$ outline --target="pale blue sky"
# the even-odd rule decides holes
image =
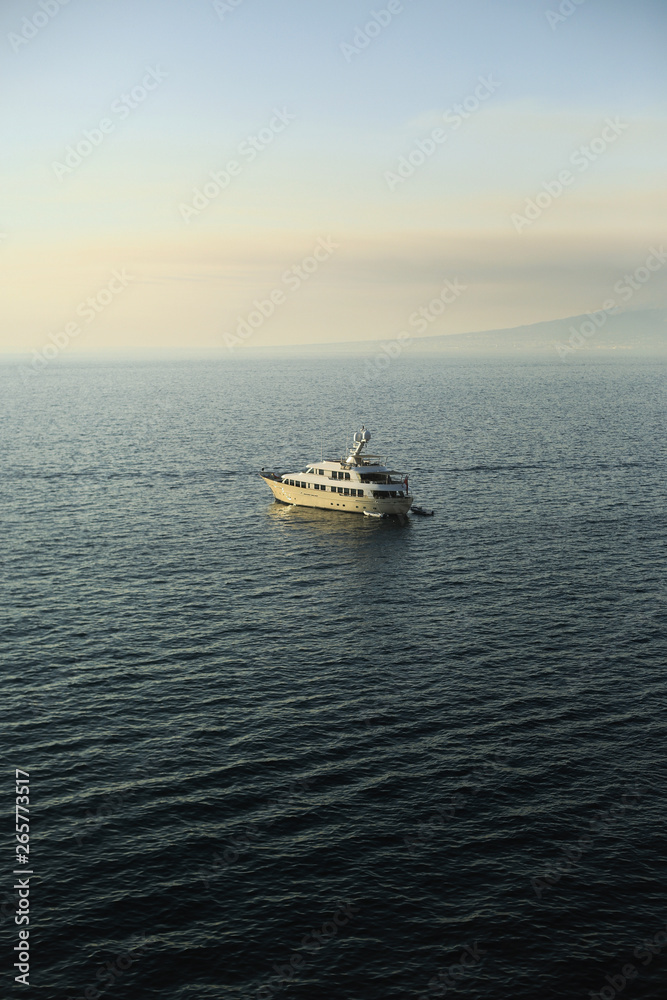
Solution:
[[[481,275],[490,232],[511,249],[497,251],[520,271],[523,251],[532,239],[544,262],[532,296],[527,271],[519,287],[527,309],[508,310],[508,288],[499,295],[497,318],[484,290],[485,311],[462,302],[454,327],[496,326],[577,311],[585,293],[585,275],[566,303],[558,276],[564,246],[590,239],[602,248],[590,268],[612,273],[626,250],[630,260],[664,224],[665,125],[667,6],[662,0],[586,0],[553,29],[545,16],[563,2],[407,0],[388,26],[348,63],[340,50],[387,0],[244,0],[221,19],[210,0],[72,0],[15,53],[8,36],[41,9],[37,0],[5,0],[0,9],[2,119],[9,142],[0,155],[4,197],[0,212],[1,250],[11,287],[12,336],[24,347],[39,341],[51,314],[56,325],[113,263],[131,260],[145,281],[203,281],[217,270],[218,285],[200,296],[201,347],[216,345],[217,328],[274,280],[318,234],[336,231],[345,248],[321,280],[322,294],[349,296],[348,312],[359,306],[363,329],[378,315],[371,337],[385,335],[387,294],[373,311],[373,287],[358,306],[359,260],[375,287],[385,284],[396,294],[396,261],[384,267],[373,240],[401,263],[400,233],[409,233],[420,286],[446,265],[454,269],[462,233],[473,240],[462,256],[474,278],[475,238],[479,239]],[[608,115],[628,122],[628,131],[521,242],[509,225],[509,216],[565,165],[574,149],[598,135]],[[297,118],[189,228],[178,210],[214,170],[236,155],[240,141],[268,124],[273,109],[285,107]],[[391,192],[383,176],[441,121],[443,111],[472,93],[481,75],[499,81],[499,89],[408,182]],[[133,318],[131,303],[116,314],[115,338],[130,316],[134,339],[141,328],[147,343],[177,344],[178,333],[147,293]],[[108,115],[114,130],[70,175],[57,179],[52,164]],[[275,341],[337,339],[331,321],[314,330],[313,307],[300,317],[297,311],[266,335]],[[109,112],[113,102],[140,82],[148,67],[160,67],[167,77],[124,121]],[[33,281],[42,289],[40,308],[29,306]],[[550,244],[554,248],[552,288],[546,294]],[[617,257],[608,259],[611,228]],[[223,318],[207,324],[207,308]],[[111,311],[99,328],[115,326]],[[417,290],[406,288],[405,309]],[[82,280],[81,260],[93,270]]]

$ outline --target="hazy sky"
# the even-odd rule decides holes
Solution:
[[[0,163],[3,196],[0,214],[3,308],[0,351],[31,352],[59,336],[71,351],[173,349],[225,351],[242,319],[248,346],[391,338],[450,281],[458,291],[424,331],[430,335],[506,327],[576,314],[601,307],[617,279],[643,265],[653,247],[667,245],[667,125],[665,121],[667,12],[665,0],[377,0],[40,0],[3,0],[0,10],[3,142]],[[665,305],[667,265],[636,293],[627,308]]]

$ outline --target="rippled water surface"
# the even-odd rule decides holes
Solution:
[[[31,772],[31,984],[37,997],[189,1000],[326,997],[353,1000],[454,995],[471,1000],[601,997],[662,998],[667,978],[664,889],[666,456],[664,366],[634,361],[494,362],[410,358],[394,364],[363,394],[351,387],[352,360],[62,364],[22,380],[10,364],[1,368],[3,741],[10,744],[8,764]],[[435,518],[381,521],[275,504],[256,472],[263,467],[297,472],[324,451],[337,458],[350,432],[363,422],[373,430],[372,450],[385,452]],[[16,937],[11,872],[5,879],[2,912],[6,969]],[[6,770],[6,807],[13,809],[13,771]],[[6,872],[14,849],[5,837]]]

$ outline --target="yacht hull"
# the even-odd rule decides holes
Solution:
[[[397,498],[378,499],[370,497],[354,497],[328,491],[317,491],[313,489],[292,486],[266,476],[261,476],[271,489],[276,500],[283,503],[349,513],[361,514],[365,511],[395,515],[406,514],[410,509],[414,498],[409,496]]]

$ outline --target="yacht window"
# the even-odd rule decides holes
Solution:
[[[337,491],[337,487],[333,486],[330,487],[332,493],[333,492],[336,493]]]
[[[343,495],[348,495],[349,497],[350,491],[348,488],[345,488],[342,492],[345,494]]]
[[[351,480],[351,476],[350,473],[345,473],[344,476],[346,480]]]
[[[321,476],[325,475],[325,470],[321,469],[320,468],[319,473]]]

